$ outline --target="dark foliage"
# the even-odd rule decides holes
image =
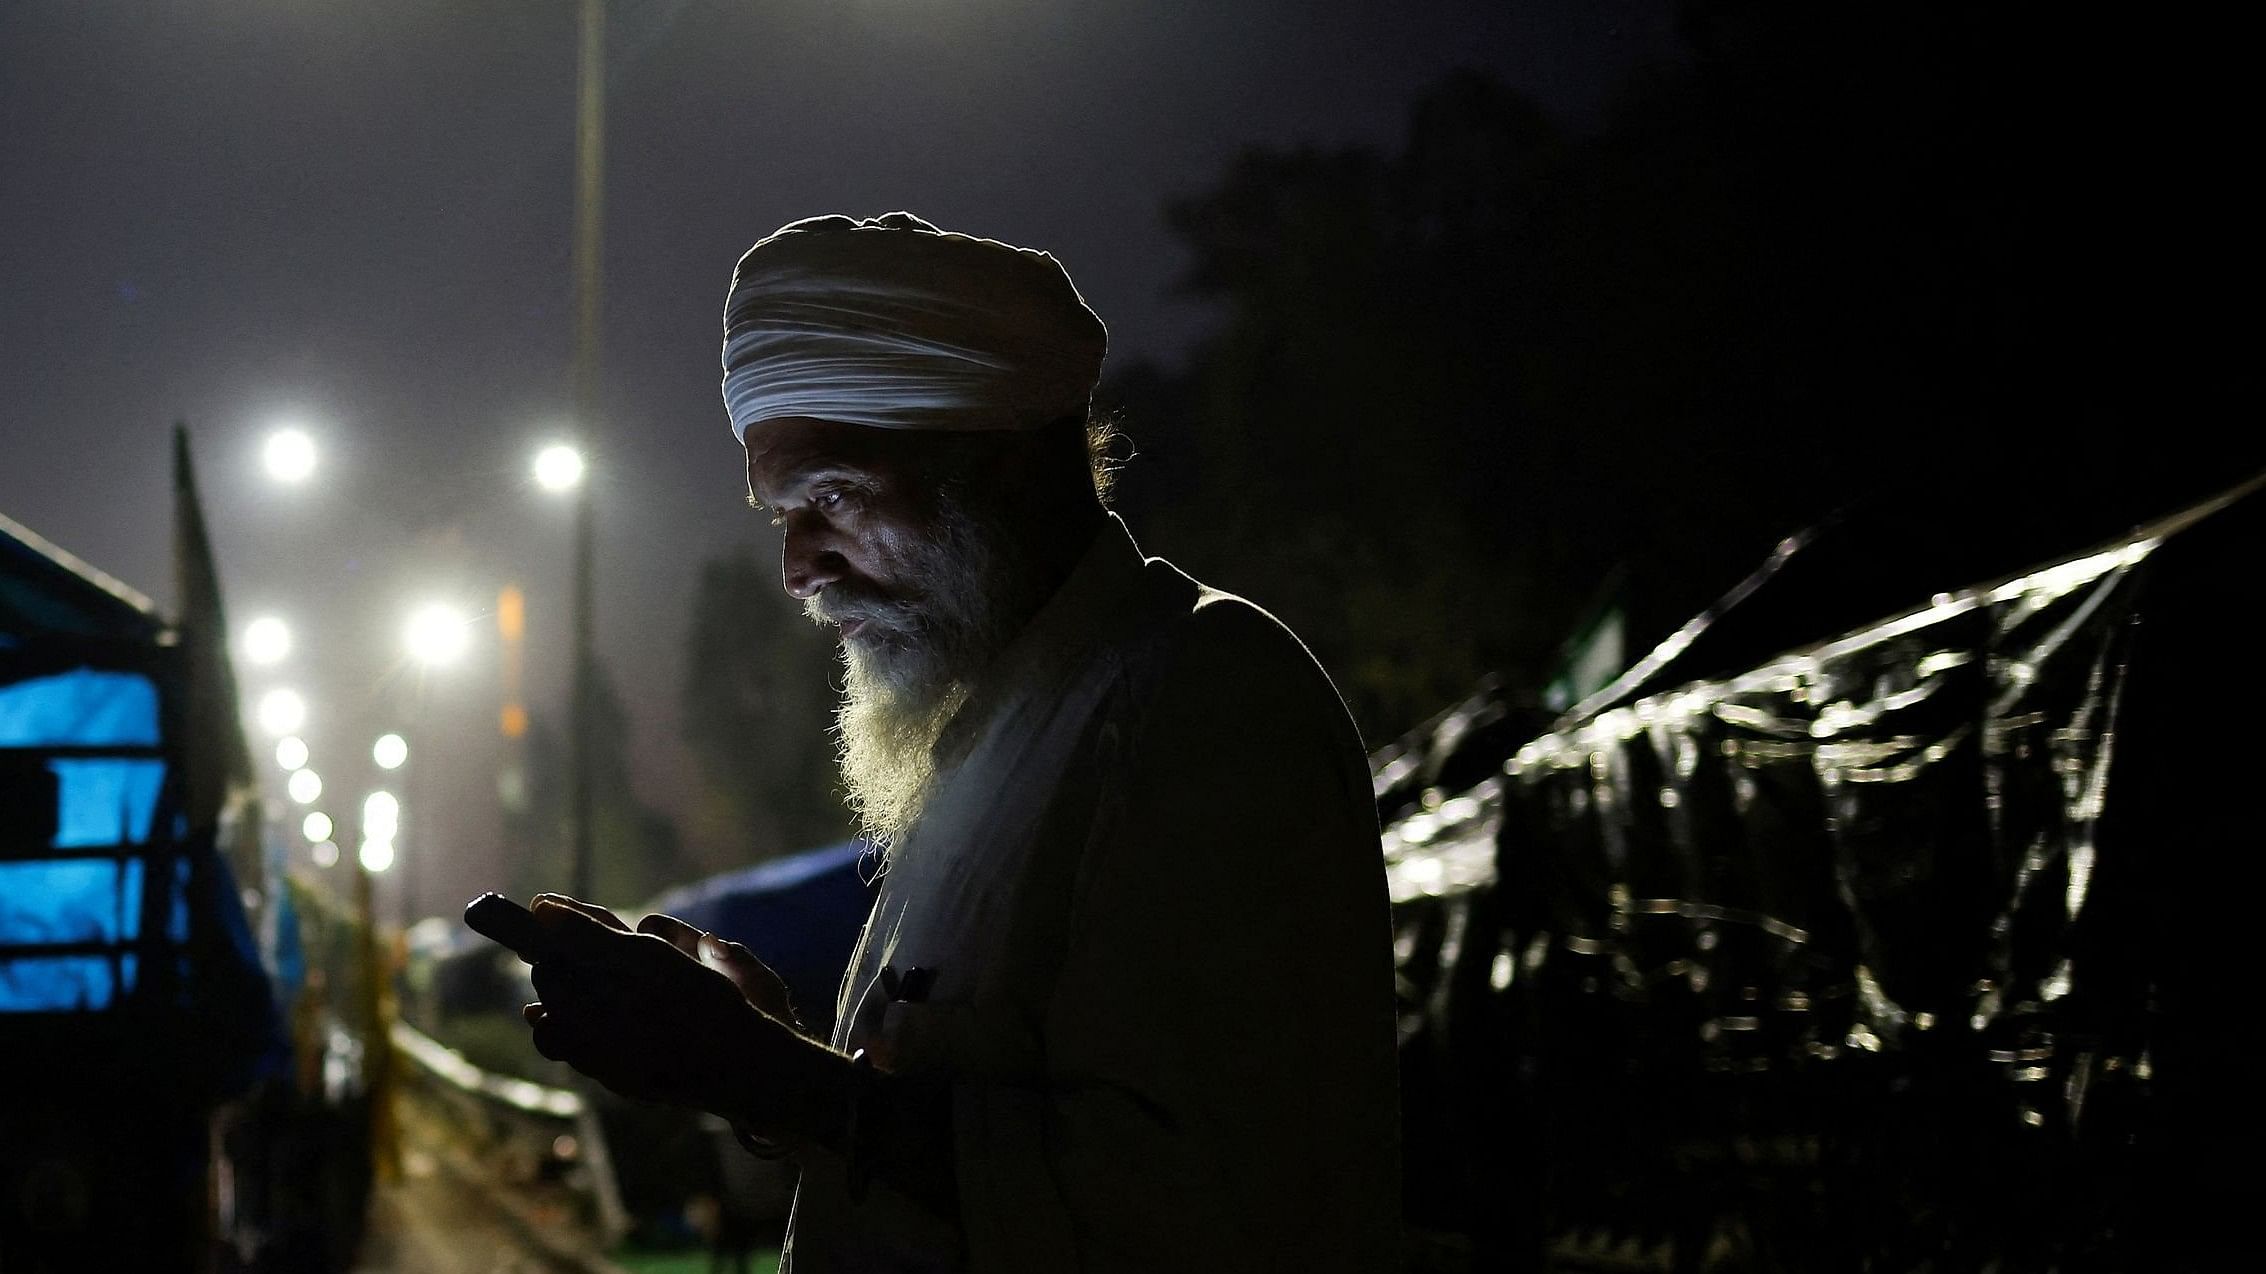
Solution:
[[[2232,483],[2266,461],[2258,436],[2196,410],[2216,369],[2165,360],[2127,254],[2143,249],[2145,195],[2116,158],[2130,127],[2060,47],[2106,39],[2002,5],[1926,10],[1717,2],[1683,6],[1688,58],[1638,76],[1595,135],[1568,135],[1510,90],[1474,74],[1443,82],[1418,103],[1399,153],[1248,150],[1211,189],[1174,202],[1167,215],[1194,255],[1185,288],[1225,306],[1226,325],[1184,371],[1126,368],[1104,392],[1143,454],[1125,473],[1119,501],[1156,549],[1277,610],[1318,649],[1373,738],[1397,733],[1496,671],[1516,697],[1546,679],[1558,644],[1617,566],[1639,650],[1722,591],[1789,533],[1832,519],[1838,578],[1816,582],[1778,639],[1787,646],[1923,597],[1941,582],[2011,571]]]
[[[839,840],[849,833],[829,736],[837,663],[825,632],[805,620],[780,594],[776,565],[746,550],[703,563],[688,641],[682,702],[683,737],[704,783],[690,838],[708,869],[719,870]]]

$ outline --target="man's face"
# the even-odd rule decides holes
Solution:
[[[809,418],[769,422],[751,432],[747,445],[747,477],[751,501],[771,512],[783,535],[782,584],[787,594],[805,603],[813,618],[835,626],[845,642],[881,646],[908,644],[916,635],[924,589],[919,567],[936,522],[936,477],[924,471],[920,445],[884,431]]]
[[[748,434],[747,473],[751,500],[772,513],[783,534],[782,584],[814,620],[838,630],[848,676],[838,723],[846,778],[871,832],[886,840],[916,812],[929,775],[929,750],[974,678],[998,653],[1032,607],[1032,582],[1013,537],[953,494],[946,476],[966,470],[950,450],[966,440],[799,419],[764,422]]]

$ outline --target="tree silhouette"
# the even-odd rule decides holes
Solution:
[[[1681,7],[1688,58],[1635,76],[1601,129],[1570,135],[1510,89],[1473,72],[1448,77],[1417,101],[1399,151],[1252,148],[1165,215],[1193,257],[1183,288],[1220,306],[1221,327],[1181,368],[1125,368],[1103,391],[1142,454],[1124,474],[1118,499],[1155,549],[1285,615],[1330,667],[1372,739],[1398,733],[1498,672],[1515,698],[1533,693],[1608,575],[1618,578],[1639,651],[1735,582],[1787,534],[1829,521],[1840,570],[1812,572],[1768,639],[1786,646],[2100,539],[2234,482],[2266,461],[2259,432],[2225,430],[2214,417],[2149,413],[2144,434],[2116,378],[2139,333],[2103,352],[2105,329],[2136,324],[2069,254],[2122,233],[2114,203],[2074,189],[2068,161],[2086,117],[2051,107],[2062,73],[2026,52],[2041,32],[2013,11],[1854,10],[1713,0]]]
[[[837,841],[850,833],[829,735],[836,656],[824,632],[804,619],[779,593],[776,566],[745,549],[707,560],[701,568],[688,638],[682,701],[682,732],[702,782],[689,836],[699,862],[709,871]]]

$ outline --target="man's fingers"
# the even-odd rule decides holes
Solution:
[[[529,972],[530,980],[539,997],[538,1004],[549,1004],[557,1002],[565,990],[570,976],[560,961],[542,961],[531,966]]]
[[[620,1009],[624,999],[637,999],[638,990],[608,976],[605,969],[558,960],[546,960],[529,967],[530,979],[542,1005],[551,1016],[565,1016],[578,1019],[609,1016]]]
[[[745,1000],[762,1012],[790,1023],[795,1022],[788,992],[782,980],[745,946],[711,934],[700,935],[696,957],[702,964],[724,974],[739,990]]]
[[[552,895],[538,895],[530,911],[551,944],[547,951],[565,957],[604,961],[617,950],[616,945],[629,931],[618,928],[620,922],[602,908],[594,908]]]
[[[777,975],[745,946],[703,931],[676,917],[653,913],[639,921],[639,933],[661,938],[679,951],[729,979],[749,1003],[767,1014],[793,1022],[787,989]]]
[[[701,960],[700,941],[703,931],[676,917],[656,913],[645,916],[637,926],[637,932],[659,937],[691,959]]]
[[[532,1023],[532,1042],[539,1053],[544,1057],[551,1060],[571,1063],[571,1055],[575,1050],[573,1035],[567,1026],[554,1017],[545,1015]]]
[[[614,930],[625,933],[632,931],[611,909],[578,900],[566,895],[554,893],[543,893],[536,896],[536,903],[549,902],[572,909]]]

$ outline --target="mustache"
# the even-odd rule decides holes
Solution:
[[[861,620],[869,625],[904,632],[916,631],[921,624],[921,612],[914,604],[904,599],[889,597],[873,590],[838,583],[827,587],[804,603],[805,615],[820,626],[833,627]]]

